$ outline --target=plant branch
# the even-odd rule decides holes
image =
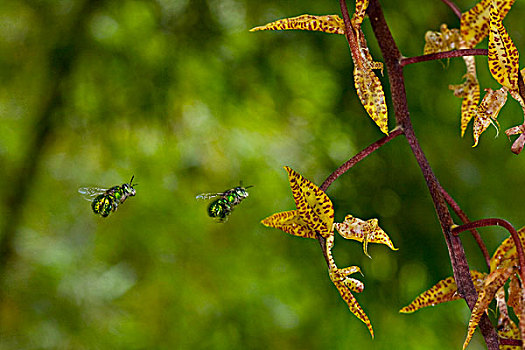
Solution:
[[[403,67],[407,65],[426,61],[437,60],[451,58],[469,56],[473,56],[477,55],[486,56],[488,55],[488,49],[461,49],[455,50],[448,51],[417,56],[405,58],[402,58],[400,64]]]
[[[330,269],[330,260],[328,255],[327,254],[326,243],[326,239],[320,235],[318,233],[316,236],[322,250],[324,258],[329,269]]]
[[[354,63],[358,65],[362,68],[362,60],[360,59],[359,46],[357,40],[351,21],[345,0],[339,0],[343,19],[345,26],[345,36],[348,42],[350,48]]]
[[[524,102],[525,100],[525,86],[523,78],[523,75],[520,73],[522,72],[518,70],[518,89],[519,93],[523,100]]]
[[[517,339],[501,338],[500,339],[500,345],[504,346],[511,346],[522,347],[523,344],[522,340]]]
[[[373,143],[358,153],[353,157],[347,161],[334,171],[329,176],[323,183],[320,187],[321,191],[325,191],[335,180],[346,172],[360,161],[365,158],[373,152],[399,135],[403,134],[403,131],[399,128],[395,128],[388,135],[377,141]]]
[[[320,187],[321,191],[325,191],[335,180],[346,172],[360,161],[382,146],[403,133],[400,128],[395,128],[386,136],[370,145],[361,151],[342,165],[329,175],[329,176],[323,183]],[[326,245],[326,239],[319,235],[317,235],[317,239],[321,247],[326,263],[330,268],[330,262],[329,258],[327,254]]]
[[[444,3],[451,8],[451,9],[455,14],[458,18],[461,18],[462,13],[460,8],[453,2],[450,0],[442,0],[443,4]]]
[[[451,231],[456,237],[460,233],[466,230],[473,228],[483,227],[490,226],[500,226],[505,228],[511,235],[513,239],[515,244],[518,257],[520,273],[521,280],[525,282],[525,257],[521,241],[517,232],[515,228],[507,221],[502,219],[496,218],[489,218],[475,221],[459,226],[454,227]]]
[[[449,205],[463,222],[465,224],[471,222],[467,216],[457,203],[444,188],[440,186],[441,188],[441,192],[445,199]],[[471,229],[470,231],[473,237],[477,243],[483,255],[488,268],[490,268],[490,257],[487,249],[479,233],[476,229]]]
[[[378,0],[371,0],[367,10],[374,32],[385,61],[392,93],[392,100],[397,124],[401,126],[414,155],[422,171],[433,201],[447,245],[454,275],[460,294],[466,301],[470,309],[474,308],[477,298],[477,294],[473,285],[463,246],[458,238],[450,233],[450,226],[452,222],[451,216],[440,190],[440,186],[422,150],[416,137],[410,120],[407,103],[403,74],[403,68],[400,63],[402,57],[385,20]],[[485,314],[479,324],[481,330],[489,349],[495,350],[499,348],[497,335],[494,328]]]

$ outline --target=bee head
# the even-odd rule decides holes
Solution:
[[[134,175],[133,175],[129,183],[121,185],[124,192],[127,196],[135,196],[136,194],[136,192],[133,186],[137,186],[139,184],[133,184]]]
[[[122,186],[123,192],[124,192],[126,196],[135,196],[136,192],[134,188],[129,184],[123,184]]]
[[[241,186],[235,188],[235,191],[236,195],[242,198],[248,197],[249,194],[248,193],[246,190],[247,188],[254,187],[252,186],[242,187],[242,183]]]

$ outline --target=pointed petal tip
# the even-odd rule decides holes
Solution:
[[[291,167],[287,166],[283,166],[283,167],[288,174],[290,174],[293,170]]]
[[[271,219],[273,215],[272,215],[270,216],[269,216],[265,218],[260,221],[261,224],[267,227],[273,227],[272,225],[272,221]]]

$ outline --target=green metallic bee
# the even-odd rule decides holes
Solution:
[[[242,184],[240,186],[233,188],[221,193],[205,193],[197,195],[196,198],[205,200],[213,198],[220,197],[209,204],[208,209],[208,215],[213,218],[217,218],[218,222],[226,222],[234,207],[238,205],[245,198],[249,195],[246,189],[254,186],[243,187]]]
[[[106,217],[117,209],[119,204],[123,203],[129,196],[135,196],[136,192],[133,187],[137,184],[132,184],[134,177],[133,175],[129,183],[125,183],[119,186],[114,186],[109,189],[105,189],[96,187],[82,187],[77,191],[82,194],[85,199],[92,202],[92,209],[95,214],[99,214],[103,217]]]

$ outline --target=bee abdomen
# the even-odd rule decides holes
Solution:
[[[216,217],[220,219],[225,219],[232,209],[232,206],[227,199],[221,198],[211,203],[208,208],[208,213],[210,217]]]
[[[94,213],[99,214],[104,217],[107,217],[111,212],[116,210],[117,206],[117,203],[114,196],[109,195],[105,194],[101,194],[94,199],[92,203],[92,208]]]

